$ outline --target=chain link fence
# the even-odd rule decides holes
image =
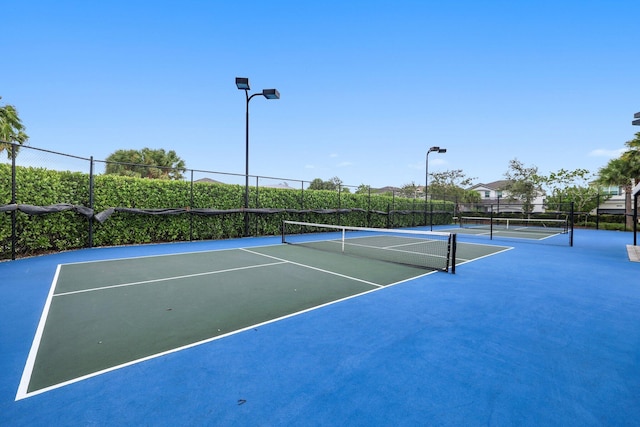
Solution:
[[[453,204],[428,205],[420,200],[401,197],[399,191],[381,195],[365,186],[338,185],[335,191],[309,190],[310,181],[189,169],[180,170],[181,179],[134,180],[134,176],[163,178],[176,170],[153,165],[114,163],[31,147],[4,143],[0,168],[0,260],[71,249],[139,243],[201,240],[277,234],[282,220],[299,220],[332,224],[372,227],[408,227],[451,222],[454,214]],[[107,174],[107,168],[124,165],[131,177]],[[135,185],[141,181],[153,181],[153,185]]]

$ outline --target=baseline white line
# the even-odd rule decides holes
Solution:
[[[223,273],[270,266],[286,263],[285,261],[272,263],[253,265],[249,266],[233,268],[221,270],[177,276],[154,279],[143,281],[133,282],[115,285],[111,285],[102,287],[87,289],[54,294],[55,297],[60,296],[64,296],[89,292],[139,285],[180,279]]]
[[[456,267],[467,263],[476,261],[481,259],[499,254],[514,249],[514,247],[505,247],[499,246],[505,249],[485,255],[458,263],[456,263]],[[483,245],[486,246],[490,246],[488,245]]]
[[[57,267],[43,311],[31,346],[19,385],[15,399],[16,401],[24,398],[28,396],[28,387],[35,363],[36,358],[46,322],[53,297],[55,286],[57,282],[61,268],[60,263]]]
[[[234,251],[240,249],[231,247],[230,248],[207,249],[190,251],[152,254],[127,257],[109,258],[97,259],[73,262],[61,263],[63,265],[71,265],[92,263],[96,263],[116,261],[130,260],[150,258],[178,256],[196,254],[201,254],[217,252]],[[261,247],[276,246],[282,244],[279,242],[275,244],[258,245],[254,247]],[[160,245],[171,245],[171,243],[166,244],[157,244]],[[139,246],[141,249],[143,246]],[[117,246],[112,248],[118,248]]]
[[[386,285],[381,285],[376,283],[350,276],[327,270],[296,262],[270,255],[264,254],[250,250],[245,248],[241,248],[241,250],[254,254],[281,261],[295,265],[329,274],[345,278],[347,279],[364,283],[377,287],[382,288]]]

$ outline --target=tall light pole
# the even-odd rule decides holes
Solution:
[[[246,112],[245,135],[246,137],[245,142],[246,146],[245,155],[246,153],[245,162],[245,182],[244,205],[245,212],[244,213],[244,220],[245,226],[244,235],[248,236],[249,223],[247,210],[249,207],[249,103],[252,98],[258,95],[262,95],[267,99],[280,99],[280,94],[277,89],[264,89],[260,92],[249,95],[248,91],[250,90],[249,80],[248,78],[236,77],[235,79],[236,85],[239,90],[244,90],[246,98]]]
[[[429,155],[431,152],[442,153],[446,153],[446,149],[445,148],[441,148],[437,146],[430,147],[426,154],[426,163],[425,186],[425,225],[426,223],[426,214],[428,203],[428,165]]]

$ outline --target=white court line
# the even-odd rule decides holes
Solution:
[[[385,287],[385,285],[382,285],[372,282],[354,277],[349,276],[328,270],[323,269],[300,263],[295,262],[274,256],[261,253],[244,248],[239,249],[248,252],[254,254],[277,260],[295,265],[314,270],[333,275],[345,278],[347,279],[364,283],[380,288]]]
[[[285,261],[254,265],[213,271],[176,276],[148,280],[107,286],[87,289],[54,294],[54,296],[63,296],[88,292],[98,291],[108,289],[133,286],[144,284],[175,280],[194,277],[230,272],[276,265],[285,263]]]
[[[54,289],[60,273],[61,265],[58,264],[50,289],[32,344],[25,366],[17,392],[15,401],[28,397],[29,394],[27,393],[28,387],[35,363],[36,357],[48,315],[50,306],[53,298]]]
[[[499,254],[514,249],[514,247],[508,247],[498,246],[503,248],[502,250],[495,252],[490,253],[479,257],[476,257],[471,259],[457,258],[463,260],[463,262],[457,263],[456,262],[456,267],[470,262],[474,262],[478,260]],[[484,246],[489,246],[487,245],[475,244],[477,245]],[[465,243],[463,244],[471,244],[469,243],[463,242]]]

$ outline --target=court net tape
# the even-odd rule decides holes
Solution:
[[[456,233],[397,229],[387,229],[343,226],[292,221],[283,221],[282,230],[282,243],[300,245],[326,251],[335,252],[425,268],[435,270],[455,272]]]

